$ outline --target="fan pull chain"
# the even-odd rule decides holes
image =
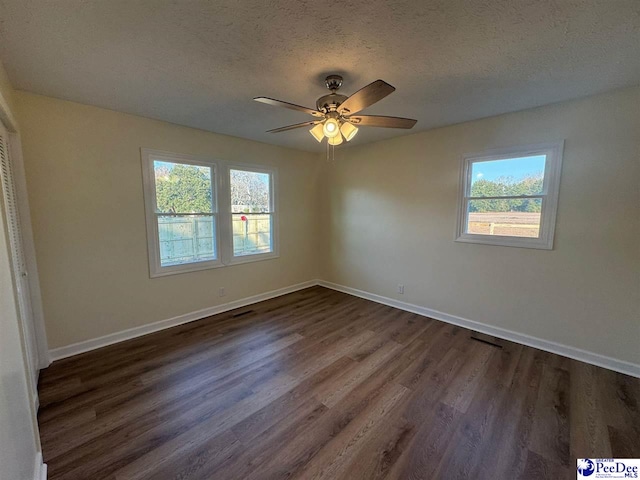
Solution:
[[[327,145],[326,158],[327,162],[336,160],[335,159],[335,145],[328,144],[328,140],[326,144]]]

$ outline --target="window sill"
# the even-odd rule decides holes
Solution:
[[[275,259],[279,258],[279,254],[275,253],[268,253],[266,254],[260,254],[248,255],[241,257],[237,257],[225,263],[219,262],[212,264],[204,264],[200,265],[196,263],[162,268],[160,271],[150,272],[150,278],[155,278],[188,273],[206,270],[227,267],[244,264]]]
[[[220,261],[216,261],[215,263],[211,262],[197,262],[165,267],[161,267],[158,270],[150,272],[150,278],[154,278],[187,273],[211,269],[220,268],[226,266]]]
[[[225,266],[230,266],[261,261],[269,260],[279,258],[279,254],[275,252],[268,253],[247,255],[235,257],[229,261],[225,263]]]
[[[463,234],[455,239],[456,242],[509,247],[526,248],[545,250],[552,250],[553,248],[552,242],[542,238],[509,237],[501,236],[475,235]]]

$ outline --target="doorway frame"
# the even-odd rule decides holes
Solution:
[[[8,132],[8,151],[14,178],[17,212],[21,226],[22,246],[26,267],[28,273],[27,280],[29,291],[29,298],[32,314],[32,328],[26,328],[25,319],[20,316],[21,328],[23,332],[33,332],[33,343],[36,347],[37,364],[33,366],[36,371],[32,372],[35,378],[31,379],[34,387],[35,399],[37,404],[37,382],[39,371],[51,365],[45,326],[39,277],[28,196],[25,170],[23,158],[21,139],[18,125],[6,100],[0,91],[0,121]]]

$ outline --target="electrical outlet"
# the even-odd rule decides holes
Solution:
[[[398,284],[397,287],[397,293],[400,294],[404,294],[404,285],[402,284]]]
[[[220,287],[222,288],[219,288],[219,295],[220,297],[224,297],[226,293],[224,287]]]

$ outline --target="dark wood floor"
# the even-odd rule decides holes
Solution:
[[[576,479],[576,457],[640,457],[640,380],[510,342],[502,342],[502,349],[472,340],[468,330],[322,288],[316,287],[54,363],[41,374],[39,419],[45,460],[52,480],[223,479],[507,479]]]

